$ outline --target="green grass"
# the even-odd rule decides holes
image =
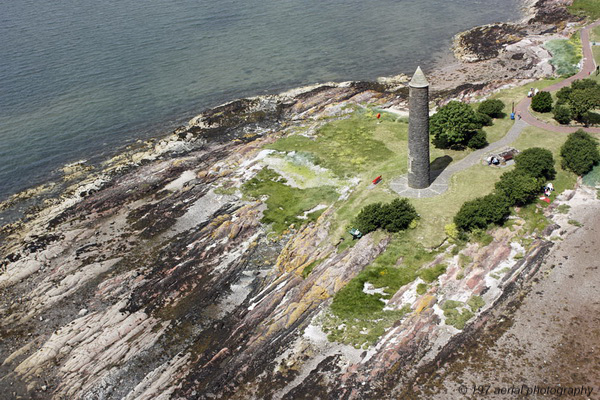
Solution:
[[[306,279],[312,271],[317,265],[319,265],[322,260],[320,259],[319,259],[312,262],[303,269],[302,273],[302,277]]]
[[[474,314],[469,310],[464,307],[464,303],[459,301],[447,300],[441,307],[444,313],[445,319],[445,324],[453,326],[457,329],[462,330],[469,319],[473,317]]]
[[[417,285],[416,292],[418,295],[422,295],[426,293],[428,288],[428,285],[424,283],[420,283]]]
[[[264,213],[262,222],[266,224],[272,224],[272,228],[275,232],[280,233],[287,229],[291,224],[301,225],[306,221],[299,218],[304,212],[309,210],[320,204],[331,204],[339,195],[332,187],[323,187],[303,189],[296,188],[286,185],[285,179],[270,169],[264,167],[256,176],[243,185],[242,190],[245,195],[255,198],[259,198],[264,195],[268,196],[266,201],[267,209]],[[308,220],[316,220],[320,214],[318,211],[307,215]]]
[[[476,312],[482,307],[485,305],[485,301],[480,296],[474,295],[467,302],[467,304],[470,308],[472,312]]]
[[[571,76],[575,74],[579,71],[577,65],[582,57],[581,44],[579,32],[569,39],[557,39],[548,41],[545,45],[552,55],[550,62],[556,69],[557,74],[561,76]]]
[[[423,269],[419,272],[419,276],[426,282],[430,283],[434,282],[437,278],[446,272],[447,266],[443,264],[439,264],[429,268]]]
[[[575,15],[579,15],[586,16],[594,20],[600,18],[600,3],[596,0],[575,0],[572,5],[568,7],[569,12]]]
[[[569,211],[571,207],[567,204],[560,204],[557,209],[558,213],[565,214],[567,214]]]
[[[590,32],[590,40],[596,42],[600,42],[600,26],[595,26]]]
[[[583,225],[582,223],[576,220],[570,219],[569,218],[568,223],[571,225],[579,227],[582,227]]]

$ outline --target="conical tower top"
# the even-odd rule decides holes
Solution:
[[[430,85],[429,84],[423,72],[420,67],[421,66],[418,66],[409,84],[410,87],[421,88],[427,87]]]

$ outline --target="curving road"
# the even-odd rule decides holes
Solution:
[[[448,189],[452,175],[481,162],[481,157],[485,154],[495,152],[506,147],[516,140],[523,130],[529,125],[537,127],[554,132],[563,133],[570,133],[580,129],[593,133],[600,133],[600,128],[587,128],[553,125],[539,120],[530,113],[529,108],[532,98],[524,98],[515,108],[516,114],[520,114],[522,118],[516,121],[507,134],[499,140],[483,148],[473,152],[463,159],[449,166],[436,177],[428,188],[422,189],[415,189],[408,186],[407,175],[396,178],[390,182],[389,187],[400,195],[411,198],[419,198],[432,197],[442,194]],[[543,89],[550,92],[555,91],[570,85],[573,81],[586,78],[596,70],[596,66],[589,38],[591,29],[600,25],[599,20],[581,29],[581,37],[583,52],[583,68],[579,73]]]
[[[583,68],[579,73],[550,86],[544,89],[544,91],[553,92],[569,85],[576,80],[588,78],[590,74],[596,70],[596,66],[589,38],[591,29],[600,25],[600,20],[599,20],[581,29],[581,39],[583,51]],[[582,128],[569,126],[559,126],[547,123],[539,120],[532,115],[529,110],[531,102],[531,98],[524,98],[516,107],[515,112],[521,115],[523,120],[528,124],[534,126],[547,130],[560,133],[570,133]],[[600,133],[600,127],[594,128],[583,128],[586,131],[592,133]]]

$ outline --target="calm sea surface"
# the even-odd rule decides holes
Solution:
[[[519,0],[210,0],[67,0],[53,1],[31,0],[0,0],[0,198],[57,176],[57,170],[66,163],[84,159],[96,161],[115,153],[129,143],[165,132],[206,108],[240,97],[268,93],[317,82],[368,79],[412,71],[419,63],[427,69],[450,44],[453,34],[477,25],[520,18]]]

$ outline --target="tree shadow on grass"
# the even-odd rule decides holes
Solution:
[[[451,156],[445,155],[446,156],[439,157],[430,163],[430,179],[433,183],[437,178],[448,166],[453,160]]]

